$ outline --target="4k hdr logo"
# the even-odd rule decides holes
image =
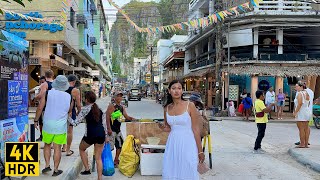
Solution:
[[[21,143],[11,142],[7,142],[5,145],[5,176],[39,176],[39,143],[27,143],[25,142]]]

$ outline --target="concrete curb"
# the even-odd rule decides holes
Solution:
[[[312,169],[318,172],[320,172],[320,164],[312,161],[308,159],[303,155],[300,154],[296,152],[292,149],[289,149],[288,151],[289,155],[291,155],[295,160],[296,158],[297,163],[298,161],[299,163],[311,168]]]
[[[78,157],[71,167],[64,172],[60,178],[60,180],[72,180],[77,179],[78,176],[83,167],[83,164],[81,158],[82,157]]]
[[[248,122],[243,120],[244,119],[230,119],[227,117],[213,117],[209,118],[210,120],[211,121],[239,121]],[[288,120],[269,120],[268,124],[269,123],[296,123],[296,121]],[[248,120],[251,122],[255,122],[256,121],[252,119]]]

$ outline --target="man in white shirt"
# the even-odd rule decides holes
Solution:
[[[271,86],[266,94],[265,101],[266,106],[270,106],[268,105],[275,103],[275,92],[273,91],[273,87]],[[272,111],[270,111],[269,114],[269,119],[273,119],[271,116]],[[271,109],[274,110],[274,108]]]

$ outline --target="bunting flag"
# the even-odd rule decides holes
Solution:
[[[238,16],[242,13],[246,13],[252,11],[253,7],[257,7],[262,0],[250,0],[250,1],[232,8],[212,14],[207,17],[205,17],[175,24],[157,27],[153,27],[143,28],[139,27],[136,23],[132,21],[128,15],[116,4],[111,0],[108,0],[109,4],[116,8],[125,18],[130,25],[133,27],[139,32],[153,33],[168,32],[174,32],[178,30],[185,30],[190,26],[193,28],[200,28],[207,27],[213,24],[223,21],[227,18],[234,16]],[[67,0],[62,0],[65,1]]]

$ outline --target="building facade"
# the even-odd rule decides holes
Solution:
[[[214,26],[197,29],[192,29],[189,34],[189,39],[186,44],[185,72],[187,81],[191,90],[202,86],[206,95],[205,99],[208,106],[213,106],[215,97],[217,82],[223,84],[221,91],[222,97],[222,102],[221,106],[225,107],[224,102],[231,100],[239,104],[239,95],[245,90],[251,94],[251,98],[255,99],[254,95],[257,90],[267,90],[272,86],[277,94],[281,88],[287,95],[285,106],[285,111],[293,111],[293,101],[295,97],[294,85],[300,79],[306,80],[308,85],[315,93],[315,97],[319,97],[320,85],[319,73],[320,59],[320,47],[319,38],[315,33],[320,31],[318,27],[320,22],[316,7],[310,3],[302,2],[277,0],[273,1],[265,0],[251,12],[242,15],[236,18],[224,20],[222,42],[225,42],[221,54],[223,59],[219,73],[221,80],[215,80],[216,42],[216,35]],[[190,20],[194,18],[200,18],[216,12],[214,2],[209,0],[203,1],[195,0],[190,2]],[[238,1],[236,5],[234,1],[226,1],[224,4],[224,10],[246,1]],[[230,49],[230,55],[228,59],[228,46]]]
[[[29,87],[30,89],[38,85],[40,76],[48,69],[52,69],[56,76],[62,74],[75,74],[83,78],[92,79],[92,70],[96,70],[101,71],[101,67],[96,66],[100,64],[100,48],[98,42],[101,36],[96,37],[100,30],[100,19],[98,7],[102,5],[101,1],[77,0],[67,1],[46,0],[38,2],[25,3],[25,8],[15,3],[0,2],[0,5],[4,7],[8,10],[17,13],[7,13],[1,16],[4,29],[25,39],[30,42],[29,80]],[[31,17],[44,19],[43,22],[28,21],[20,17],[17,12]]]

